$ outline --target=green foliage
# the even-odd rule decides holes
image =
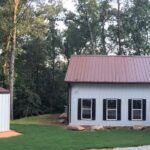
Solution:
[[[143,0],[124,1],[119,0],[116,4],[117,7],[112,7],[111,1],[107,0],[99,1],[95,1],[87,0],[89,1],[82,0],[78,0],[76,5],[77,9],[77,14],[68,12],[66,12],[66,20],[65,22],[68,28],[64,33],[65,41],[66,56],[69,58],[72,53],[76,52],[79,54],[86,53],[95,54],[107,54],[112,53],[128,55],[148,55],[150,46],[149,40],[150,24],[150,2],[147,0],[141,1]],[[93,50],[92,46],[92,40],[95,46]],[[93,40],[91,37],[92,34]]]
[[[35,39],[22,46],[23,52],[19,55],[17,56],[16,63],[16,80],[15,89],[16,97],[14,107],[15,105],[15,117],[19,118],[18,117],[34,115],[44,113],[50,113],[50,112],[54,113],[63,112],[64,108],[65,103],[66,105],[67,96],[66,91],[67,93],[67,87],[63,80],[64,80],[64,77],[66,68],[66,64],[60,61],[55,61],[54,66],[55,66],[55,70],[53,70],[53,61],[51,61],[53,58],[50,53],[51,52],[47,45],[47,41],[41,41],[41,39]],[[55,79],[53,79],[53,74],[54,76]]]
[[[22,38],[23,38],[27,36],[31,37],[31,38],[35,37],[36,38],[40,38],[42,39],[48,31],[48,24],[45,20],[44,16],[41,15],[34,11],[34,9],[30,6],[31,7],[23,6],[25,7],[22,11],[21,13],[20,11],[20,17],[23,17],[19,20],[18,21],[18,36]]]
[[[130,17],[131,16],[129,20],[130,24],[131,26],[132,24],[132,28],[130,28],[131,39],[130,44],[131,42],[131,47],[129,48],[133,49],[135,54],[137,55],[144,54],[142,55],[149,54],[150,45],[150,41],[148,40],[148,36],[150,29],[150,1],[146,0],[142,1],[143,0],[134,0],[133,3],[133,8],[132,6],[129,10],[130,15],[129,13]]]
[[[18,88],[16,84],[16,89],[15,94],[16,92],[16,97],[14,107],[15,105],[14,109],[15,117],[26,116],[30,116],[39,114],[41,112],[40,110],[41,104],[41,100],[38,94],[34,93],[33,92],[22,85],[19,84]]]
[[[150,2],[146,0],[145,1],[139,0],[134,0],[129,6],[129,4],[124,6],[120,11],[119,13],[120,17],[120,37],[122,50],[122,54],[126,54],[143,55],[148,55],[149,53],[150,44],[148,38],[148,34],[150,30],[149,22],[150,20]],[[114,24],[113,24],[108,27],[110,41],[116,45],[118,45],[118,26],[117,26]],[[117,20],[118,14],[118,10],[114,9],[113,11],[113,15]],[[116,50],[116,53],[118,53],[118,50]]]
[[[65,53],[68,58],[71,56],[69,55],[75,52],[78,54],[87,53],[92,53],[90,54],[98,53],[97,50],[98,52],[97,36],[99,33],[99,24],[98,19],[99,21],[99,16],[98,5],[96,1],[90,0],[87,1],[83,0],[79,0],[77,6],[77,10],[79,14],[80,15],[76,15],[71,13],[70,12],[66,13],[66,25],[68,26],[68,30],[65,33],[65,44],[64,44],[66,52]],[[92,48],[95,47],[95,49]]]

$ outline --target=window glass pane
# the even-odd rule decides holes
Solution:
[[[108,109],[116,109],[116,100],[108,100]]]
[[[91,119],[91,111],[89,110],[82,110],[82,118],[89,119]]]
[[[141,110],[133,110],[133,119],[141,119]]]
[[[89,99],[83,99],[82,103],[82,107],[85,108],[91,108],[91,100]]]
[[[133,109],[141,109],[141,100],[133,100]]]
[[[108,110],[108,119],[116,119],[116,110]]]

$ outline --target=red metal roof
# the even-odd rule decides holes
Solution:
[[[5,94],[9,93],[9,90],[7,90],[3,88],[0,87],[0,94]]]
[[[150,57],[148,56],[113,56],[93,55],[75,55],[71,57],[71,58],[67,72],[65,79],[66,82],[84,82],[103,83],[150,83]]]

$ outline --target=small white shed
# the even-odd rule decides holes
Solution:
[[[0,87],[0,132],[2,132],[9,131],[10,129],[10,95],[9,91],[5,89]]]

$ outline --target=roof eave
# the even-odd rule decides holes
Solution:
[[[8,90],[0,87],[0,94],[9,94],[11,92]]]
[[[95,82],[97,81],[64,81],[67,83],[91,83],[100,84],[98,83],[107,84],[150,84],[150,82],[108,82],[104,81],[106,82],[99,81]]]

